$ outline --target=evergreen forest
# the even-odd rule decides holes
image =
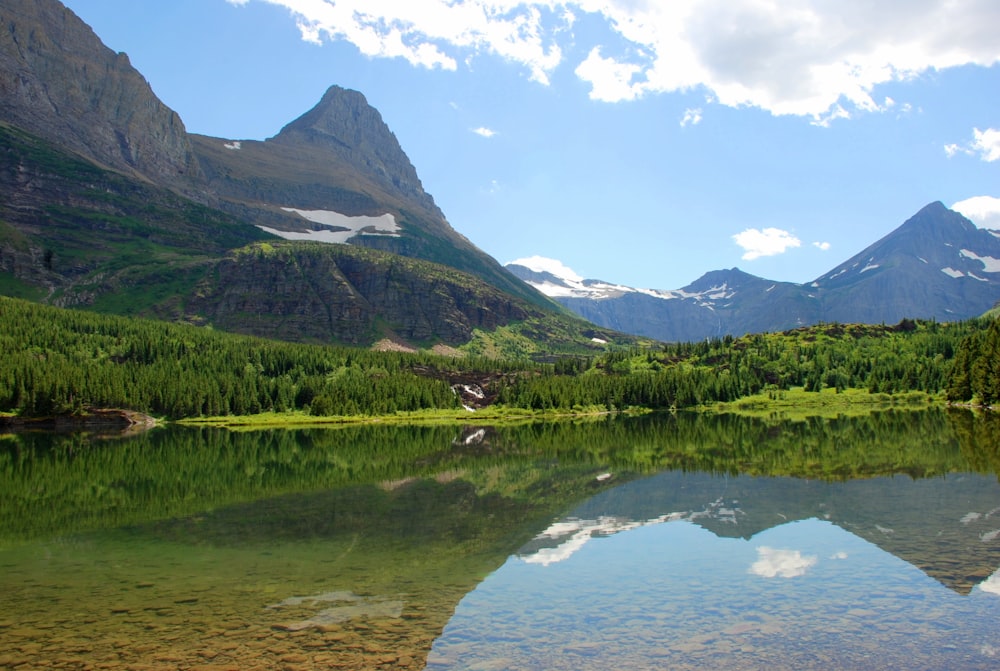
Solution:
[[[655,346],[615,349],[598,356],[557,358],[553,361],[501,360],[472,355],[448,357],[427,353],[378,352],[369,350],[286,343],[218,332],[211,329],[56,308],[10,298],[0,300],[0,413],[29,418],[83,414],[92,408],[122,408],[169,419],[211,416],[299,412],[325,416],[372,416],[437,409],[462,411],[463,401],[456,388],[475,386],[489,402],[502,408],[573,412],[606,410],[691,408],[760,395],[775,398],[787,390],[836,393],[857,389],[875,395],[921,394],[992,406],[1000,395],[1000,324],[987,318],[954,323],[904,320],[897,325],[824,324],[787,331]]]

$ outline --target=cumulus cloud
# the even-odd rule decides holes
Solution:
[[[496,131],[486,127],[479,127],[471,130],[472,132],[485,138],[492,138],[497,134]]]
[[[831,247],[831,243],[824,241],[817,241],[812,243],[814,247],[818,248],[822,251],[828,251]]]
[[[990,128],[982,131],[975,127],[973,131],[973,140],[963,144],[951,144],[945,145],[945,151],[950,157],[957,154],[978,155],[983,161],[992,162],[1000,160],[1000,130]]]
[[[789,232],[776,228],[770,227],[762,229],[750,228],[732,236],[737,245],[744,249],[743,260],[754,260],[761,257],[779,255],[791,248],[801,247],[801,241]]]
[[[1000,230],[1000,198],[989,196],[977,196],[954,203],[950,209],[962,214],[979,227],[994,230]]]
[[[803,576],[819,560],[816,556],[804,555],[799,551],[776,549],[764,546],[757,548],[758,560],[752,564],[749,573],[767,578],[773,578],[777,577],[788,578]]]
[[[572,65],[578,77],[591,85],[591,99],[610,102],[631,100],[648,94],[703,89],[724,106],[755,106],[777,115],[801,115],[823,124],[864,111],[884,111],[896,105],[890,98],[878,103],[872,93],[879,84],[911,78],[926,72],[969,64],[988,66],[1000,62],[1000,41],[994,36],[1000,21],[1000,4],[993,0],[897,0],[875,3],[862,0],[792,0],[780,3],[757,0],[675,0],[669,3],[637,0],[253,0],[287,7],[297,23],[303,38],[316,43],[335,39],[349,42],[371,57],[401,57],[416,66],[452,70],[480,54],[491,54],[523,66],[531,78],[545,85],[564,58],[564,47],[584,48],[589,55]],[[603,23],[609,31],[605,41],[588,29],[585,38],[572,30],[582,14]],[[245,5],[251,0],[227,0],[233,5]]]
[[[356,46],[363,54],[373,57],[403,58],[411,64],[432,69],[457,70],[459,60],[468,60],[469,54],[488,53],[525,66],[531,78],[543,84],[549,84],[549,73],[562,61],[562,52],[555,38],[572,18],[567,16],[553,17],[552,12],[557,3],[545,2],[519,2],[512,0],[469,0],[462,2],[447,0],[302,0],[256,0],[287,8],[296,22],[303,40],[319,44],[328,41],[346,41]],[[228,0],[235,4],[245,4],[250,0]],[[550,18],[556,23],[544,23]]]
[[[582,282],[584,278],[558,260],[535,255],[530,257],[523,258],[512,261],[504,265],[514,264],[526,267],[536,272],[547,272],[560,278],[576,282]]]

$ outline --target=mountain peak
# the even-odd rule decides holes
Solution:
[[[425,192],[416,171],[377,109],[371,106],[360,92],[334,85],[328,88],[318,103],[306,113],[288,124],[275,136],[267,141],[294,147],[317,147],[332,151],[354,168],[404,197],[418,200],[431,211],[439,212],[430,195]]]
[[[286,125],[274,139],[288,138],[296,133],[313,132],[336,139],[349,145],[357,143],[367,130],[378,135],[385,125],[379,112],[370,106],[364,95],[357,91],[334,85],[328,88],[320,100],[312,109]],[[368,116],[368,120],[363,129],[351,122]],[[386,126],[385,131],[391,135]]]
[[[687,292],[696,293],[706,291],[723,286],[727,286],[731,289],[749,282],[767,282],[762,278],[745,272],[735,266],[735,268],[709,271],[683,289]]]
[[[949,231],[967,233],[977,229],[976,225],[960,213],[949,209],[938,200],[927,205],[904,222],[892,235],[918,232],[925,234],[933,232],[942,235],[947,235]]]

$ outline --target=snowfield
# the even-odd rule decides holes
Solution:
[[[305,240],[336,244],[342,244],[357,235],[375,235],[399,237],[398,233],[401,229],[392,214],[385,214],[377,217],[367,216],[350,216],[328,210],[303,210],[283,206],[283,211],[292,212],[313,223],[330,228],[302,231],[285,231],[259,225],[260,229],[287,240]]]

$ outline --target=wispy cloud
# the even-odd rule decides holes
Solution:
[[[992,162],[1000,160],[1000,130],[991,128],[982,131],[975,127],[973,131],[973,139],[963,144],[947,144],[944,148],[949,157],[957,154],[978,155],[983,161]]]
[[[949,208],[962,214],[981,228],[1000,230],[1000,198],[989,196],[976,196],[955,203]]]
[[[892,100],[876,101],[872,91],[880,84],[912,78],[925,72],[969,64],[987,66],[1000,62],[1000,40],[996,40],[996,26],[1000,24],[1000,4],[989,0],[920,0],[919,11],[914,11],[911,0],[889,0],[880,3],[797,0],[791,4],[745,0],[678,0],[674,2],[637,2],[633,0],[408,0],[227,0],[236,6],[260,1],[288,8],[304,39],[312,42],[347,41],[371,57],[403,58],[415,66],[453,70],[475,58],[490,54],[524,67],[530,79],[546,85],[572,45],[588,50],[585,60],[571,65],[579,78],[591,84],[590,98],[613,103],[656,93],[705,89],[720,105],[757,107],[778,115],[802,115],[822,125],[863,112],[884,111],[893,107]],[[585,39],[573,31],[578,15],[604,22],[610,38],[603,43],[589,30]]]
[[[750,228],[732,236],[736,244],[745,250],[742,259],[747,260],[754,260],[761,257],[779,255],[791,248],[801,247],[801,241],[789,232],[776,228],[770,227],[762,229]]]
[[[685,111],[680,122],[680,127],[685,127],[689,125],[698,125],[702,120],[702,108],[690,108],[685,110]]]
[[[490,138],[494,137],[497,133],[493,130],[487,127],[479,127],[472,129],[472,132],[482,137],[486,138]]]

